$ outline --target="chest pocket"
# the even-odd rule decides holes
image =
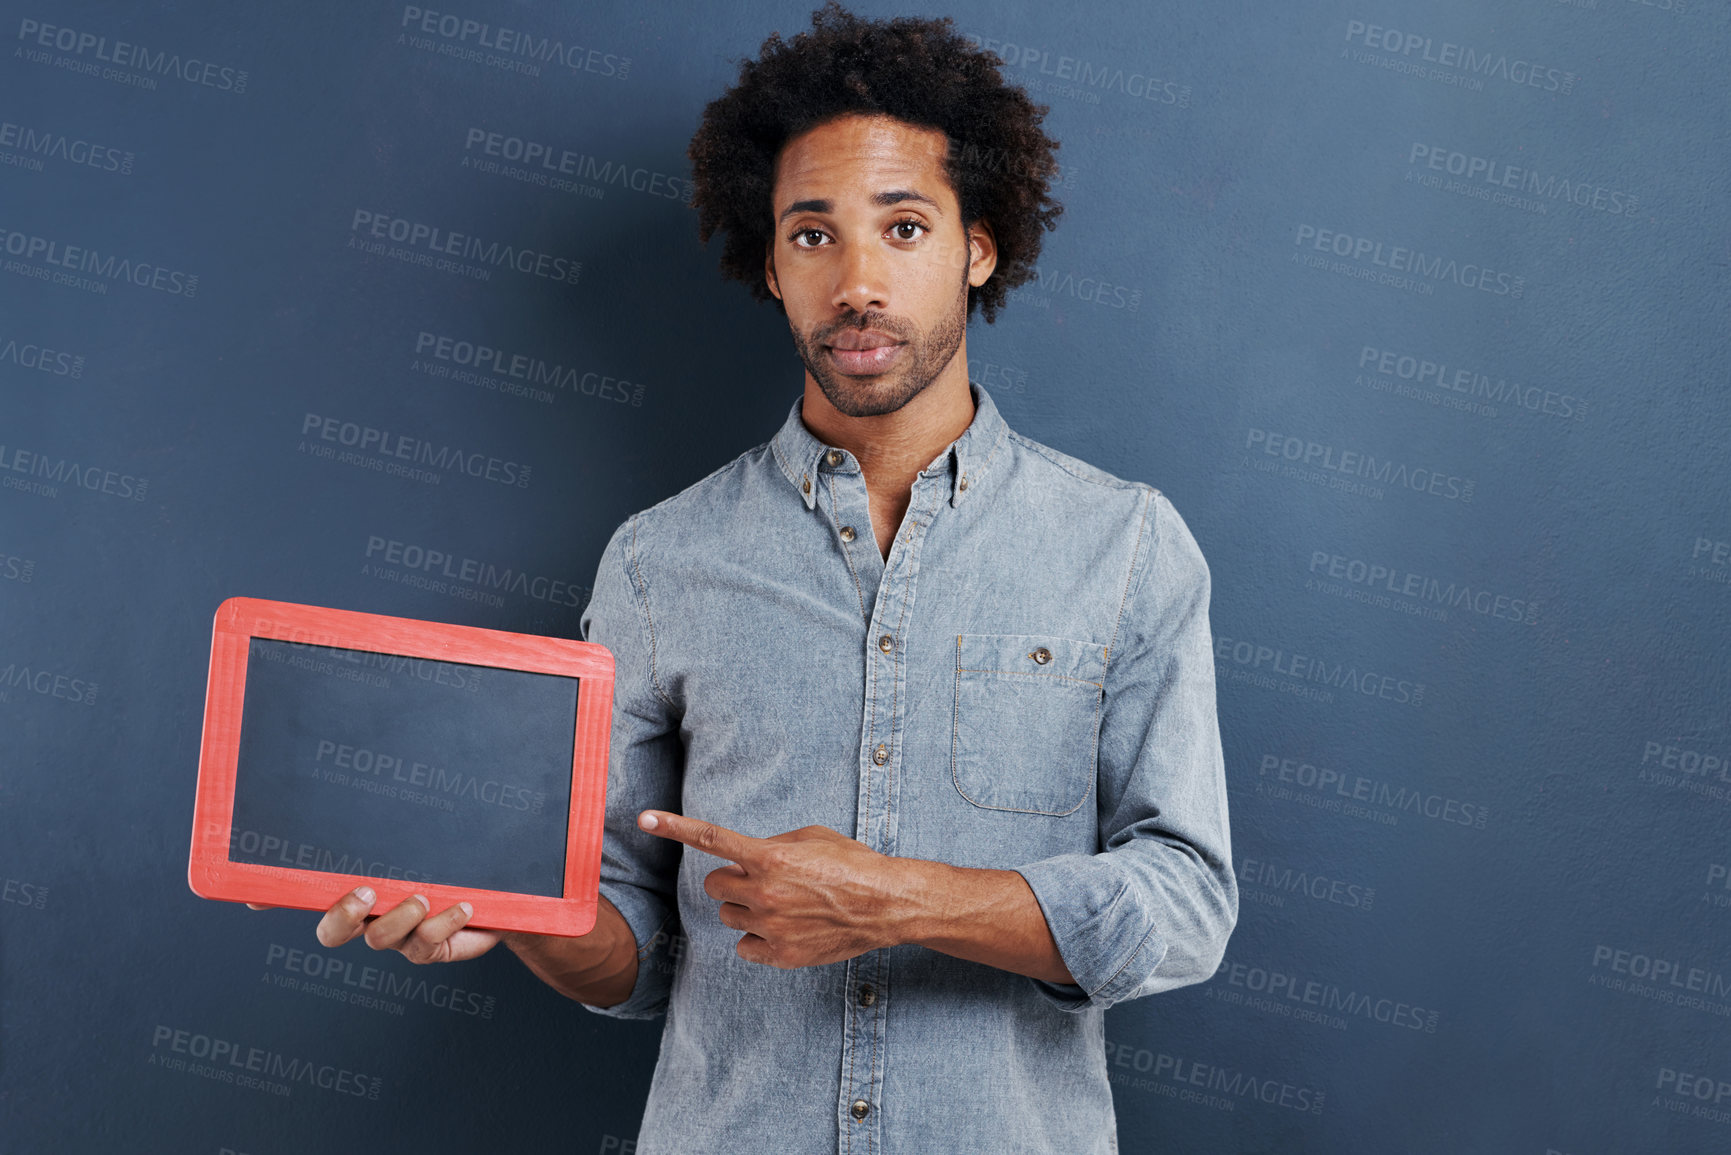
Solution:
[[[969,634],[957,636],[955,696],[952,747],[952,775],[956,788],[968,801],[981,808],[1063,816],[1079,808],[1089,795],[1094,777],[1107,648],[1099,644],[1055,637]]]

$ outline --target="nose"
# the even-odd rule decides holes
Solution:
[[[888,296],[889,262],[876,245],[852,243],[844,246],[836,265],[836,281],[832,297],[832,306],[839,312],[852,311],[860,314],[870,310],[887,310],[889,303]]]

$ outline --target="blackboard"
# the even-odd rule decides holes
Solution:
[[[578,679],[367,651],[252,638],[249,655],[229,859],[235,861],[558,897],[562,893]]]

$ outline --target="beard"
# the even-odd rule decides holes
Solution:
[[[925,390],[953,359],[962,342],[966,326],[966,279],[956,307],[939,319],[929,331],[922,330],[908,321],[877,310],[851,314],[819,326],[806,335],[794,327],[792,334],[798,355],[830,404],[839,412],[850,417],[874,417],[898,411]],[[885,333],[906,346],[897,366],[885,374],[867,378],[849,376],[838,372],[824,351],[824,343],[838,333],[849,328]]]

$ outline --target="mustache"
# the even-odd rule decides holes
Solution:
[[[879,331],[902,341],[908,341],[915,331],[911,324],[881,310],[868,310],[849,314],[815,328],[809,338],[812,344],[821,344],[838,333],[850,329]]]

